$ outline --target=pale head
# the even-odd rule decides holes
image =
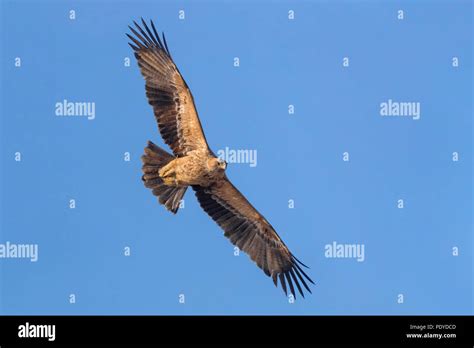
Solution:
[[[213,158],[209,158],[207,162],[208,166],[208,167],[211,171],[220,170],[218,171],[223,171],[226,169],[227,165],[227,163],[222,159],[215,157],[211,157]]]

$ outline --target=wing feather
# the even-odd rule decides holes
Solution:
[[[198,200],[201,206],[209,215],[224,231],[224,235],[241,250],[248,254],[253,261],[263,270],[266,275],[271,277],[276,287],[279,281],[285,294],[287,294],[287,283],[290,289],[290,293],[296,297],[294,284],[299,292],[304,298],[303,289],[300,282],[307,291],[311,292],[304,278],[314,284],[312,280],[304,273],[298,263],[300,263],[292,254],[273,228],[268,222],[247,200],[225,176],[224,178],[208,187],[193,186]]]
[[[151,20],[151,29],[142,18],[142,26],[134,21],[135,28],[128,26],[133,35],[126,34],[131,41],[130,45],[134,51],[142,74],[145,80],[145,89],[148,100],[153,109],[160,133],[165,143],[169,145],[176,156],[185,156],[189,151],[198,150],[204,150],[210,152],[195,106],[192,94],[174,62],[170,54],[164,34],[162,40]]]

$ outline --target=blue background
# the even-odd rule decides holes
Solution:
[[[472,167],[472,3],[468,1],[339,1],[335,2],[243,1],[114,2],[110,1],[1,1],[1,170],[0,243],[38,243],[39,261],[0,259],[0,313],[9,314],[473,314]],[[159,30],[164,30],[173,57],[192,90],[208,141],[213,149],[258,149],[258,165],[230,164],[227,173],[234,183],[272,224],[296,256],[311,267],[309,273],[314,280],[313,294],[292,304],[244,254],[235,257],[233,247],[215,223],[202,211],[190,189],[185,197],[185,208],[173,217],[142,184],[140,156],[148,139],[162,145],[151,109],[146,100],[143,81],[125,35],[128,24],[142,16],[154,20]],[[421,119],[380,117],[379,104],[388,100],[421,102]],[[96,102],[96,119],[55,117],[55,103],[63,100]],[[333,242],[365,244],[365,260],[324,258],[324,246]],[[405,199],[405,209],[397,209],[397,199]],[[178,10],[185,9],[186,20],[178,20]],[[14,57],[21,57],[22,68],[14,67]],[[405,20],[396,19],[399,8],[405,11]],[[288,9],[295,10],[295,21],[288,20]],[[459,57],[460,67],[452,68],[453,56]],[[342,58],[350,57],[350,67],[342,67]],[[233,67],[233,57],[240,57],[240,68]],[[288,115],[288,104],[295,105],[295,115]],[[13,160],[16,151],[22,152],[22,162]],[[350,162],[341,160],[344,151],[350,152]],[[179,304],[178,294],[186,295],[186,304]],[[124,57],[131,57],[131,67],[124,67]],[[452,152],[459,152],[459,162],[452,162]],[[76,199],[76,209],[69,209],[69,199]],[[295,209],[288,209],[288,199],[295,199]],[[76,294],[76,304],[69,304],[69,294]],[[131,162],[122,160],[126,151],[131,152]],[[76,10],[76,20],[69,20],[70,9]],[[124,247],[131,247],[131,257],[124,256]],[[397,303],[397,294],[404,294],[404,304]],[[459,247],[459,257],[451,255],[454,246]]]

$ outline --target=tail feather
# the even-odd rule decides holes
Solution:
[[[152,189],[153,194],[158,197],[159,202],[165,206],[170,211],[175,214],[176,214],[179,208],[180,202],[184,195],[188,187],[182,187],[168,186],[163,183],[163,181],[159,175],[159,170],[175,158],[173,156],[150,141],[149,141],[145,150],[145,154],[141,157],[143,165],[142,168],[143,173],[142,180],[144,181],[145,187]]]

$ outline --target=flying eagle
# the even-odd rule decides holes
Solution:
[[[164,206],[174,214],[178,211],[180,202],[188,187],[192,187],[203,210],[224,230],[224,234],[236,246],[248,254],[251,258],[278,287],[278,280],[287,296],[287,285],[292,295],[296,298],[294,284],[304,298],[304,294],[300,284],[310,293],[306,280],[314,284],[300,266],[307,267],[294,256],[270,224],[249,202],[230,181],[225,173],[227,163],[217,157],[209,147],[202,128],[190,89],[180,73],[172,58],[164,34],[161,39],[152,20],[150,28],[142,18],[143,28],[134,21],[136,28],[129,27],[134,36],[127,34],[145,82],[146,96],[153,109],[160,133],[165,143],[171,148],[173,156],[149,140],[142,157],[143,173],[142,180]]]

